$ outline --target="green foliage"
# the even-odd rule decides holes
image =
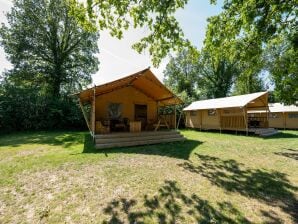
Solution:
[[[270,42],[270,44],[267,49],[265,55],[267,63],[267,70],[269,70],[272,75],[272,79],[275,84],[275,91],[274,93],[276,98],[280,101],[282,101],[287,104],[297,104],[298,98],[298,53],[288,39],[284,37],[280,37]]]
[[[236,92],[241,93],[251,92],[260,89],[262,85],[257,77],[259,72],[266,69],[271,73],[276,89],[276,93],[281,101],[288,103],[293,102],[297,100],[297,70],[297,50],[298,44],[297,19],[298,9],[296,0],[258,0],[260,1],[250,0],[245,1],[239,0],[224,0],[223,11],[218,15],[209,18],[209,22],[206,37],[205,44],[208,49],[217,55],[223,54],[233,60],[238,60],[245,68],[245,72],[239,76],[240,78],[236,84],[237,85]],[[268,58],[264,57],[264,51],[281,38],[285,38],[289,49],[289,53],[281,52],[281,55],[273,54],[270,57],[270,67],[266,61]],[[290,55],[291,59],[287,60]],[[286,67],[290,68],[287,71]],[[211,2],[216,3],[216,1]]]
[[[0,30],[0,42],[6,53],[7,57],[14,67],[10,72],[16,79],[27,80],[37,85],[42,84],[47,85],[48,91],[54,96],[58,96],[62,92],[67,92],[71,90],[80,89],[81,85],[85,85],[91,83],[91,73],[97,72],[98,66],[98,61],[94,54],[98,52],[97,42],[98,38],[98,34],[84,30],[70,14],[70,8],[65,0],[16,0],[12,9],[7,15],[8,25],[2,24]]]
[[[27,130],[35,130],[66,129],[81,129],[85,126],[82,114],[75,100],[66,95],[63,95],[59,98],[54,98],[50,95],[42,94],[41,90],[35,87],[20,87],[8,82],[3,82],[0,86],[1,90],[0,95],[0,132]]]
[[[169,87],[174,93],[178,94],[181,99],[187,104],[199,97],[197,90],[198,86],[198,58],[199,56],[197,52],[184,50],[175,57],[171,57],[169,63],[168,63],[164,72],[164,79],[165,85]]]
[[[184,7],[188,0],[169,0],[165,1],[155,0],[120,0],[111,0],[107,1],[97,0],[87,0],[87,7],[84,8],[82,4],[78,4],[76,0],[72,0],[73,13],[82,24],[86,24],[86,19],[85,14],[88,14],[89,22],[96,25],[100,30],[109,30],[111,35],[122,39],[124,31],[131,27],[135,28],[144,27],[150,31],[148,35],[142,38],[139,42],[134,44],[133,47],[137,52],[141,52],[146,49],[149,49],[154,65],[158,65],[163,57],[165,57],[170,50],[178,51],[185,47],[191,47],[190,42],[184,38],[183,32],[174,16],[177,9]],[[91,27],[89,24],[87,27]]]
[[[198,65],[200,77],[199,83],[200,83],[201,92],[204,98],[213,98],[226,97],[229,93],[231,89],[233,82],[237,77],[239,71],[237,67],[237,64],[232,62],[228,59],[223,56],[218,56],[211,53],[206,50],[208,49],[203,49],[201,55],[199,59]]]
[[[188,104],[197,99],[213,98],[224,97],[228,95],[231,89],[233,82],[237,76],[239,71],[237,65],[222,57],[216,57],[203,49],[200,53],[193,51],[188,51],[186,50],[177,55],[177,57],[172,57],[164,72],[165,76],[165,84],[181,97],[187,105]]]
[[[98,61],[94,54],[98,52],[97,42],[99,35],[91,30],[85,30],[70,14],[71,9],[66,0],[16,0],[11,10],[7,15],[8,24],[2,24],[0,28],[0,42],[6,53],[7,57],[14,67],[5,73],[3,78],[0,82],[0,131],[28,130],[80,128],[85,126],[83,118],[76,101],[67,95],[81,89],[91,82],[91,73],[97,72],[98,66]]]

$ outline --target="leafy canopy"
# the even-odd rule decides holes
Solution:
[[[13,64],[13,68],[9,73],[11,78],[16,82],[25,84],[26,82],[32,85],[44,85],[52,95],[59,95],[61,91],[65,92],[80,88],[80,84],[89,84],[91,80],[91,73],[97,72],[98,66],[98,61],[94,54],[98,52],[97,42],[98,38],[98,34],[84,29],[80,27],[76,19],[70,15],[70,8],[68,4],[65,0],[15,0],[12,9],[7,15],[8,25],[2,24],[0,30],[0,42],[4,49],[9,60]]]
[[[167,0],[163,1],[157,0],[110,0],[106,1],[98,0],[88,0],[85,7],[76,0],[72,0],[73,9],[72,12],[83,24],[87,24],[87,27],[93,29],[96,27],[101,30],[108,29],[111,35],[122,39],[124,31],[130,27],[137,28],[143,27],[150,31],[148,35],[142,38],[139,42],[134,44],[133,47],[139,53],[146,49],[149,50],[154,65],[158,65],[163,57],[165,57],[171,50],[176,51],[183,49],[185,47],[192,47],[189,41],[185,39],[182,31],[174,15],[177,10],[184,7],[189,0]],[[88,22],[83,15],[88,14],[89,18]]]
[[[205,46],[216,55],[224,54],[231,59],[242,61],[248,69],[245,76],[243,78],[244,82],[249,83],[256,80],[253,77],[257,70],[265,70],[269,71],[274,82],[275,86],[275,91],[279,97],[279,100],[289,104],[294,103],[298,100],[297,86],[298,86],[297,78],[298,74],[297,66],[298,52],[298,40],[297,17],[298,13],[297,0],[235,0],[225,0],[223,10],[220,14],[210,18],[206,35]],[[274,52],[272,48],[275,44],[280,45],[281,41],[283,46],[283,50]],[[268,66],[267,58],[272,66]],[[260,83],[255,83],[255,86],[260,85]],[[273,55],[268,57],[269,52]]]

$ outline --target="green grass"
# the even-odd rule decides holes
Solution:
[[[176,143],[136,147],[100,150],[95,150],[87,132],[36,132],[20,133],[0,136],[0,223],[195,223],[297,223],[298,201],[297,197],[298,185],[298,131],[285,131],[271,138],[250,137],[216,133],[200,132],[186,130],[181,133],[189,139],[183,143]]]

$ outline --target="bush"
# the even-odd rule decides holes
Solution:
[[[22,88],[9,85],[2,86],[0,94],[0,132],[18,131],[25,130],[42,130],[65,129],[86,129],[86,125],[76,99],[67,95],[63,95],[58,98],[51,97],[45,94],[41,94],[42,91],[35,88]]]

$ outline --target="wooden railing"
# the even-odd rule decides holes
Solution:
[[[245,129],[246,127],[245,123],[244,116],[222,116],[220,117],[221,127],[223,129]]]

